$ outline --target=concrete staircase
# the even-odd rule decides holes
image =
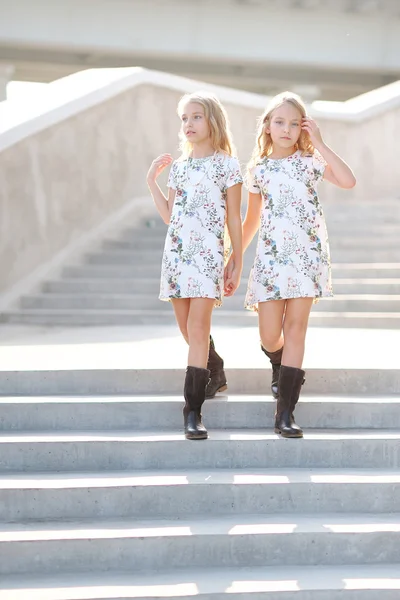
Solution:
[[[19,307],[0,316],[2,322],[42,325],[127,325],[174,322],[170,304],[158,301],[161,258],[166,228],[155,214],[154,219],[135,227],[127,227],[119,233],[104,240],[78,264],[66,265],[58,279],[45,282],[39,293],[22,297]],[[325,208],[331,241],[335,298],[323,300],[314,307],[311,318],[311,326],[400,328],[400,247],[397,242],[400,231],[400,200],[364,204],[347,202],[327,203]],[[248,276],[254,256],[255,241],[246,253],[243,282],[235,297],[226,300],[222,308],[214,312],[214,324],[255,325],[255,315],[242,309]]]
[[[327,367],[307,368],[307,381],[296,414],[305,431],[304,440],[284,440],[272,433],[274,403],[265,394],[270,373],[256,366],[262,356],[255,344],[244,343],[253,329],[224,330],[234,353],[246,347],[237,368],[228,368],[229,394],[207,402],[204,412],[211,439],[200,443],[184,441],[181,418],[183,369],[165,366],[164,356],[175,352],[166,325],[173,322],[171,307],[157,301],[159,267],[165,228],[153,221],[140,228],[127,228],[87,256],[84,264],[65,266],[62,278],[46,282],[41,294],[22,299],[22,309],[2,315],[5,322],[47,325],[133,324],[138,338],[135,355],[127,343],[104,346],[102,356],[84,342],[82,331],[64,334],[64,348],[39,329],[39,341],[27,352],[28,339],[19,336],[14,349],[7,340],[1,349],[0,396],[0,600],[188,599],[196,594],[203,600],[400,600],[400,370],[380,352],[368,365],[339,367],[327,352]],[[400,318],[396,303],[400,292],[400,257],[395,242],[400,226],[396,202],[373,206],[340,205],[329,217],[337,298],[319,303],[314,311],[313,324],[320,325],[399,327]],[[240,309],[245,283],[237,297],[214,314],[217,325],[256,325],[255,317]],[[354,331],[348,329],[346,342],[355,356],[362,351],[370,355],[374,347],[363,334],[355,345]],[[395,339],[392,332],[376,332],[384,340]],[[326,345],[326,330],[313,329]],[[330,337],[343,347],[343,334]],[[246,269],[251,265],[252,251],[248,251]],[[328,350],[317,345],[317,355]]]
[[[204,412],[211,439],[199,443],[184,440],[181,429],[181,395],[183,371],[145,370],[107,372],[66,369],[50,376],[47,371],[0,371],[0,390],[21,396],[3,396],[0,400],[0,600],[92,600],[188,598],[195,595],[204,600],[240,599],[248,600],[399,600],[400,584],[400,371],[343,371],[310,369],[297,415],[306,432],[303,440],[283,440],[272,433],[274,403],[263,394],[269,374],[262,370],[229,370],[230,395],[207,401]],[[110,381],[115,390],[125,395],[110,394]],[[349,396],[349,390],[359,390],[359,396]]]

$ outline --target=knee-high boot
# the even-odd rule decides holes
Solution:
[[[208,362],[207,367],[210,371],[210,380],[206,389],[206,398],[209,399],[214,398],[217,392],[221,392],[227,390],[227,382],[224,370],[224,360],[217,354],[213,339],[210,334],[210,341]]]
[[[208,438],[208,433],[202,422],[201,408],[205,400],[205,395],[206,387],[208,383],[210,375],[210,370],[191,366],[187,366],[184,387],[184,391],[185,405],[183,409],[185,434],[186,438],[191,440],[204,439]]]
[[[264,353],[270,360],[272,367],[272,374],[271,389],[272,395],[276,400],[278,397],[278,388],[279,374],[280,370],[283,351],[283,346],[280,350],[273,352],[268,352],[261,344],[261,349]]]
[[[294,410],[299,398],[302,385],[303,385],[305,372],[302,369],[281,365],[278,386],[278,397],[275,418],[275,426],[274,431],[281,434],[283,437],[292,438],[303,437],[303,430],[295,423],[294,416]]]

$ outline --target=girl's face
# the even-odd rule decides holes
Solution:
[[[194,144],[197,144],[208,140],[210,136],[210,129],[205,115],[204,108],[201,104],[194,102],[190,102],[183,107],[183,112],[181,116],[182,125],[182,129],[188,141]]]
[[[299,110],[290,103],[288,101],[272,112],[269,122],[266,126],[266,132],[270,134],[273,144],[278,147],[287,149],[293,146],[298,142],[302,129],[302,116]]]

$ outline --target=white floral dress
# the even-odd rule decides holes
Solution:
[[[307,297],[319,298],[332,296],[331,269],[328,236],[323,211],[318,197],[317,188],[323,177],[326,164],[321,155],[317,152],[303,156],[299,150],[285,159],[261,159],[250,172],[249,192],[262,194],[262,212],[255,260],[250,274],[245,302],[245,307],[251,310],[257,310],[259,302],[274,300]]]
[[[160,293],[160,300],[198,297],[215,299],[215,305],[220,306],[222,301],[224,266],[225,236],[227,189],[243,181],[238,160],[220,151],[213,156],[200,159],[188,158],[177,159],[172,165],[167,186],[177,191],[166,238],[162,262]]]

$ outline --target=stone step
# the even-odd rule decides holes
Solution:
[[[65,267],[62,272],[62,276],[66,278],[103,279],[126,279],[150,277],[151,278],[159,278],[161,269],[161,256],[159,264],[151,266],[147,265],[90,265],[90,264]],[[344,278],[354,277],[383,278],[400,278],[400,263],[376,263],[363,262],[359,263],[332,263],[332,271],[334,276]],[[247,277],[249,273],[244,272],[244,276]]]
[[[0,370],[0,388],[2,396],[116,395],[159,394],[181,395],[185,369],[167,368],[147,368],[143,369],[122,367],[106,368],[101,365],[97,368],[86,368],[82,365],[71,367],[67,360],[66,367],[45,369],[41,367],[34,367],[29,370],[14,368],[10,370]],[[307,377],[303,393],[308,394],[318,394],[347,395],[351,393],[359,395],[379,395],[400,394],[400,369],[383,369],[307,368]],[[265,394],[270,378],[270,371],[263,368],[227,368],[226,372],[230,394]]]
[[[389,235],[395,235],[400,232],[400,220],[398,216],[399,201],[392,211],[389,219],[385,216],[383,222],[379,220],[379,209],[369,214],[358,211],[356,218],[350,218],[351,213],[346,212],[348,207],[345,206],[341,209],[335,206],[335,211],[325,211],[326,218],[329,231],[334,229],[343,234],[358,236],[365,236],[369,231],[378,236]],[[144,226],[126,227],[119,233],[118,238],[130,240],[138,237],[161,237],[166,235],[168,228],[159,217],[154,227],[149,228]],[[340,215],[340,209],[344,214]]]
[[[356,226],[366,221],[370,221],[382,224],[392,225],[400,219],[398,218],[400,202],[399,198],[388,202],[382,200],[371,202],[354,202],[347,200],[343,202],[336,200],[331,201],[322,199],[322,205],[328,224],[342,221],[346,223],[351,217]],[[139,229],[151,231],[161,229],[166,229],[166,225],[156,211],[153,216],[139,225],[129,226],[125,229],[132,231]],[[245,211],[247,200],[247,194],[245,194],[242,201],[242,212]]]
[[[346,248],[359,248],[366,251],[371,248],[384,248],[388,250],[395,248],[398,243],[398,238],[400,233],[400,229],[393,234],[383,231],[381,236],[370,230],[370,233],[362,232],[355,236],[352,231],[347,233],[342,232],[333,236],[330,230],[330,246],[333,251],[337,249]],[[133,236],[127,239],[125,238],[105,240],[101,247],[102,251],[108,253],[126,251],[134,252],[139,250],[154,251],[158,252],[163,250],[166,235],[164,234],[150,236],[145,232],[142,234]],[[247,252],[252,253],[250,248],[254,248],[255,253],[255,243],[254,240]]]
[[[109,279],[64,279],[44,282],[43,291],[47,293],[64,294],[72,294],[76,293],[89,294],[130,294],[138,292],[157,295],[158,296],[160,284],[160,276],[151,278]],[[336,278],[334,275],[333,280],[335,294],[400,294],[400,278]],[[245,291],[247,286],[247,278],[242,278],[241,284],[239,290]]]
[[[263,429],[251,430],[213,430],[209,432],[209,439],[196,443],[189,443],[184,437],[182,431],[159,432],[113,431],[21,433],[3,433],[0,438],[0,472],[77,471],[172,468],[185,469],[200,465],[204,468],[266,468],[270,466],[287,468],[306,467],[322,468],[328,466],[332,468],[400,468],[400,430],[307,430],[302,440],[284,440],[274,433]]]
[[[1,492],[0,517],[2,523],[70,519],[103,518],[132,518],[139,519],[199,515],[237,515],[245,513],[279,515],[290,510],[293,516],[306,513],[394,513],[400,509],[400,469],[385,469],[380,466],[374,469],[331,468],[270,468],[222,469],[198,469],[196,464],[194,468],[184,469],[102,471],[41,472],[0,474],[0,488]]]
[[[182,425],[181,409],[183,405],[183,395],[167,396],[145,395],[146,396],[74,397],[0,397],[0,431],[39,431],[122,430],[148,430],[152,428],[168,430],[178,430]],[[323,428],[394,429],[400,427],[400,396],[349,396],[309,395],[303,394],[296,408],[297,419],[305,429]],[[273,428],[274,418],[275,402],[265,394],[261,395],[220,395],[206,403],[203,411],[207,419],[207,426],[211,429],[253,429],[258,427]]]
[[[96,310],[136,310],[140,309],[151,310],[169,310],[168,304],[159,301],[158,295],[149,298],[149,294],[135,293],[137,294],[86,294],[47,294],[24,296],[21,300],[21,306],[25,309],[38,309],[63,310],[73,309]],[[396,312],[400,307],[400,295],[360,294],[344,294],[329,298],[324,298],[313,307],[313,311],[328,312]],[[245,289],[241,289],[232,297],[224,300],[224,310],[240,310],[244,308],[245,298]]]
[[[400,514],[350,514],[352,515],[328,513],[320,515],[272,515],[223,515],[149,520],[123,519],[93,519],[76,521],[29,524],[12,523],[0,525],[0,575],[24,573],[46,574],[118,569],[136,572],[162,569],[228,567],[289,566],[301,564],[309,566],[322,565],[374,564],[399,564]]]
[[[121,309],[117,310],[97,309],[24,309],[16,311],[11,311],[0,314],[0,323],[37,325],[46,326],[95,326],[118,325],[144,325],[148,324],[171,325],[175,323],[172,307],[167,303],[158,310],[132,309]],[[321,309],[312,311],[310,317],[310,326],[321,327],[359,328],[400,329],[400,312],[328,312]],[[237,311],[233,310],[217,309],[213,316],[213,323],[222,326],[233,326],[242,327],[257,326],[257,317],[255,313],[242,309]]]
[[[96,252],[88,253],[84,260],[84,264],[91,265],[133,265],[136,263],[145,263],[147,267],[157,265],[161,268],[162,254],[162,248],[154,248],[156,249],[125,250],[102,252]],[[357,247],[353,248],[338,248],[331,250],[331,256],[333,261],[339,262],[351,262],[366,261],[381,262],[400,261],[400,249],[397,244],[396,246],[385,248],[381,246],[377,247],[361,248]],[[245,268],[251,267],[255,254],[249,252],[244,255],[244,264]]]
[[[175,598],[186,600],[195,596],[202,600],[341,600],[398,600],[400,585],[398,565],[371,565],[319,566],[292,565],[289,572],[287,566],[226,568],[191,569],[134,574],[130,572],[115,571],[65,574],[44,576],[24,575],[2,577],[2,589],[0,593],[0,600],[89,600],[120,600],[131,598],[138,600],[160,600]]]
[[[400,294],[400,278],[341,278],[333,276],[333,285],[335,294],[383,294],[387,295]]]

